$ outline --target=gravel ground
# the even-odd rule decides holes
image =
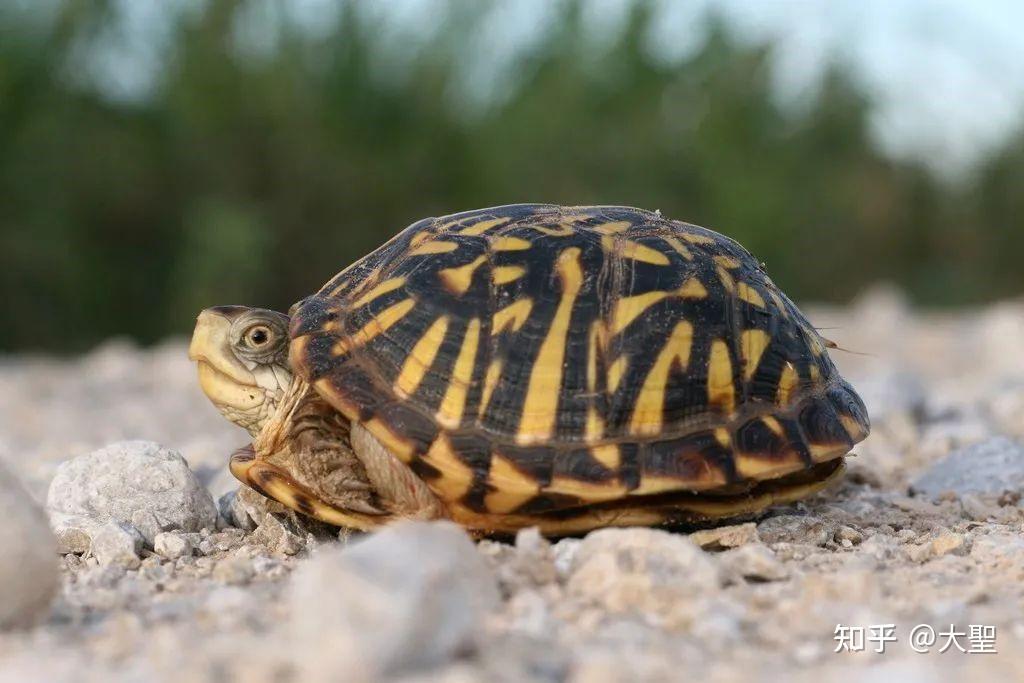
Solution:
[[[125,463],[124,493],[89,459],[78,459],[57,477],[59,544],[68,554],[57,556],[60,589],[50,608],[25,607],[38,624],[0,632],[0,676],[3,680],[416,681],[824,680],[1024,680],[1024,506],[1024,418],[1024,304],[1010,303],[958,314],[913,314],[894,293],[878,289],[846,309],[807,308],[810,318],[844,349],[832,355],[868,405],[875,426],[839,486],[804,503],[774,509],[759,519],[691,533],[641,529],[607,530],[551,544],[528,530],[509,544],[485,541],[475,545],[449,524],[405,524],[369,538],[336,538],[328,528],[307,522],[244,491],[224,499],[214,528],[201,528],[215,500],[237,488],[225,468],[227,456],[246,436],[221,418],[200,393],[180,339],[146,351],[116,340],[81,358],[64,361],[21,355],[0,360],[0,457],[42,506],[61,462],[125,439],[140,439],[165,445],[125,444],[112,448]],[[25,534],[7,513],[0,522],[0,571],[7,597],[51,590],[46,571],[26,570],[38,557],[23,545],[52,550],[53,539]],[[131,493],[150,485],[164,487],[163,508],[145,514],[131,507]],[[863,651],[835,653],[837,625],[855,640],[863,628]],[[154,459],[159,458],[171,484],[146,482]],[[0,485],[0,502],[27,503]],[[181,452],[195,476],[180,464],[174,451]]]

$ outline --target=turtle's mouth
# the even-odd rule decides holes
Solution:
[[[202,359],[197,359],[198,373],[200,385],[203,391],[212,402],[219,407],[226,406],[239,411],[246,411],[258,409],[266,400],[266,391],[255,384],[255,378],[250,375],[250,382],[239,382],[237,378],[221,371],[211,363]]]

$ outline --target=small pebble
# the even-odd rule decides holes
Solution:
[[[90,551],[97,560],[101,566],[114,564],[129,569],[139,568],[140,563],[139,554],[143,548],[144,540],[139,532],[132,527],[112,522],[108,522],[100,527],[93,536]]]
[[[270,552],[283,555],[294,555],[303,550],[305,546],[303,537],[299,536],[291,531],[276,514],[267,513],[253,535],[253,539],[268,549]]]
[[[755,523],[745,523],[738,525],[732,525],[700,530],[689,535],[690,540],[706,550],[717,550],[738,547],[750,543],[754,543],[760,541]]]
[[[218,562],[213,569],[212,575],[214,579],[228,585],[243,585],[248,583],[254,576],[255,572],[252,561],[247,558],[235,555],[224,559]]]
[[[859,544],[863,541],[864,537],[862,533],[852,527],[843,525],[837,531],[835,537],[844,547],[850,547]]]
[[[751,543],[723,552],[718,556],[718,560],[727,574],[754,581],[778,581],[789,577],[789,571],[785,566],[768,547],[758,543]]]
[[[975,495],[965,494],[960,497],[961,503],[965,518],[983,522],[1001,517],[1001,511],[999,507],[985,503]]]
[[[931,541],[931,549],[934,556],[939,557],[949,554],[963,555],[967,550],[964,535],[957,533],[944,533]]]
[[[168,559],[175,560],[183,557],[190,556],[193,552],[193,547],[191,542],[187,536],[173,532],[161,532],[155,537],[154,548],[155,552]]]

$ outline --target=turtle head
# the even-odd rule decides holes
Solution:
[[[199,314],[189,349],[189,358],[197,362],[200,385],[207,397],[228,420],[246,429],[255,437],[269,421],[292,381],[292,374],[288,360],[288,316],[274,311],[240,306],[220,306],[204,310]]]

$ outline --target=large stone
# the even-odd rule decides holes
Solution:
[[[28,626],[42,618],[59,587],[59,574],[55,539],[49,528],[45,514],[4,466],[0,465],[0,628]]]
[[[79,551],[75,539],[92,536],[102,523],[110,522],[143,526],[142,533],[150,546],[159,532],[170,530],[195,531],[216,526],[217,510],[209,493],[200,483],[180,454],[151,442],[131,441],[117,443],[66,462],[59,467],[48,491],[47,507],[51,514],[51,523],[64,540],[64,551]]]
[[[995,437],[975,445],[955,451],[937,462],[919,476],[912,484],[912,490],[930,497],[934,497],[948,491],[961,495],[974,494],[997,496],[1005,491],[1024,492],[1024,447],[1014,441],[1004,437]]]
[[[339,546],[323,548],[295,572],[291,593],[292,630],[296,659],[304,667],[303,678],[361,680],[439,666],[476,648],[486,612],[498,606],[499,596],[495,579],[464,530],[450,523],[403,522],[343,548]]]

